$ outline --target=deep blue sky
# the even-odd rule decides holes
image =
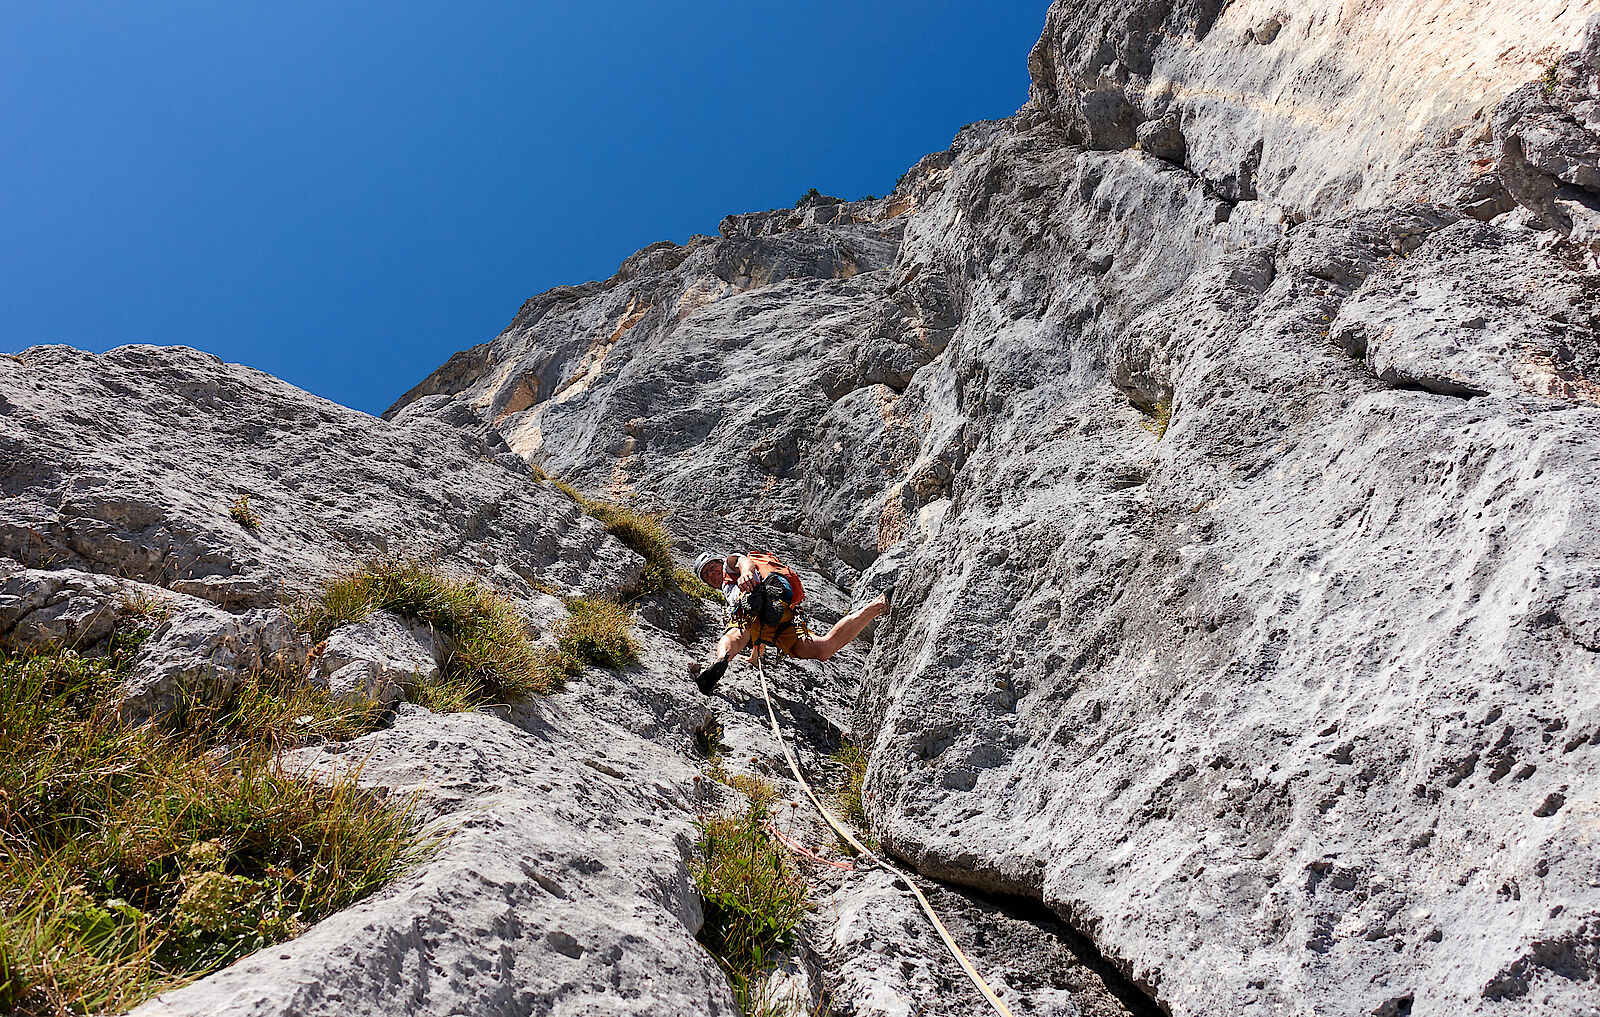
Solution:
[[[5,0],[0,6],[0,351],[55,341],[97,351],[130,342],[191,345],[251,365],[348,405],[377,413],[455,351],[495,336],[527,297],[555,285],[607,277],[625,256],[651,242],[713,232],[723,214],[789,205],[810,186],[845,198],[884,193],[922,154],[943,149],[962,123],[1009,114],[1027,100],[1026,53],[1041,29],[1048,0],[857,0],[853,2],[568,2],[461,0],[446,2]]]

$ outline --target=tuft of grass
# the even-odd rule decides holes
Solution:
[[[169,616],[171,608],[170,601],[159,596],[141,593],[127,596],[121,601],[124,612],[135,617],[152,626],[164,620]]]
[[[742,1009],[748,1014],[758,1013],[763,1003],[758,980],[777,951],[794,943],[794,931],[807,909],[807,885],[786,854],[770,840],[765,828],[771,796],[761,799],[753,795],[746,811],[736,815],[707,814],[699,819],[699,856],[692,866],[695,882],[704,902],[705,921],[698,939],[726,971]]]
[[[830,758],[842,768],[843,774],[835,798],[846,820],[859,829],[865,831],[867,824],[862,795],[864,780],[869,760],[867,752],[860,747],[846,742]]]
[[[640,580],[632,592],[637,596],[666,592],[672,584],[677,570],[671,555],[671,539],[660,516],[610,502],[594,502],[588,508],[589,513],[604,525],[607,531],[644,557],[645,564]]]
[[[436,713],[451,713],[468,712],[485,702],[486,698],[479,683],[458,673],[441,673],[432,679],[421,684],[411,696],[411,701]]]
[[[1141,426],[1155,437],[1158,442],[1164,437],[1170,423],[1172,411],[1172,405],[1170,396],[1158,400],[1154,403],[1149,405],[1136,405],[1146,419],[1141,422]]]
[[[673,579],[678,588],[692,597],[699,599],[713,601],[721,601],[721,594],[708,586],[693,573],[684,569],[674,569]]]
[[[746,796],[755,807],[765,816],[778,797],[777,786],[770,781],[760,777],[746,774],[735,774],[725,781],[730,787]]]
[[[245,529],[252,532],[259,531],[261,520],[258,514],[250,506],[250,495],[244,494],[237,498],[229,507],[228,514]]]
[[[377,729],[386,712],[377,702],[335,700],[323,689],[306,686],[298,676],[262,673],[244,676],[225,691],[213,688],[187,696],[159,721],[160,731],[171,737],[182,738],[201,748],[256,746],[273,753],[306,744],[348,740]]]
[[[1540,80],[1543,95],[1547,98],[1553,94],[1559,83],[1559,73],[1562,61],[1559,57],[1547,66]]]
[[[254,950],[296,935],[307,925],[364,897],[394,874],[414,848],[409,809],[386,806],[358,787],[353,776],[323,784],[295,778],[282,771],[275,753],[283,724],[295,724],[304,703],[263,704],[273,694],[257,683],[212,708],[176,711],[160,725],[125,730],[107,705],[112,691],[126,674],[126,658],[114,653],[91,659],[63,650],[29,655],[0,651],[0,1007],[21,1015],[122,1012],[155,994],[215,970]],[[224,762],[208,750],[223,738],[231,745]]]
[[[570,615],[558,625],[556,633],[559,651],[577,660],[580,668],[585,661],[618,671],[638,659],[638,646],[631,634],[631,620],[627,610],[615,602],[599,598],[571,598],[566,603]]]
[[[449,652],[443,669],[458,693],[476,686],[481,702],[510,700],[553,691],[560,686],[561,673],[547,666],[549,662],[530,641],[519,612],[510,600],[473,579],[460,579],[446,574],[435,565],[414,559],[383,559],[374,561],[330,581],[319,596],[296,605],[296,621],[316,639],[323,639],[340,625],[362,621],[381,608],[429,625],[445,642]]]

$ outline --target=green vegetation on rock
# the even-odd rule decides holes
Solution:
[[[1172,411],[1172,404],[1170,395],[1147,405],[1136,405],[1146,419],[1141,422],[1141,426],[1155,437],[1158,442],[1163,438],[1170,424]]]
[[[415,847],[408,809],[383,805],[348,777],[326,782],[296,779],[280,768],[276,749],[290,742],[359,732],[368,720],[360,711],[341,710],[308,692],[286,694],[258,680],[246,681],[213,704],[191,703],[165,717],[160,725],[122,728],[108,703],[137,646],[137,634],[113,640],[108,655],[94,659],[63,651],[27,655],[0,650],[0,1010],[20,1015],[117,1012],[303,930],[309,924],[360,899],[392,876]]]
[[[638,647],[630,632],[631,623],[627,610],[615,602],[598,598],[574,598],[566,601],[569,614],[557,627],[556,634],[561,652],[581,661],[592,663],[618,671],[638,659]]]
[[[687,572],[676,567],[671,555],[672,541],[661,517],[621,503],[587,496],[570,483],[562,480],[551,480],[552,485],[569,496],[589,515],[604,525],[607,531],[646,559],[643,574],[632,594],[640,596],[665,592],[674,584],[696,596],[702,595],[684,584],[690,579],[703,590],[705,586]]]
[[[449,650],[440,681],[450,687],[439,691],[446,701],[501,702],[555,691],[569,672],[532,644],[514,602],[477,581],[449,576],[436,565],[413,559],[379,559],[329,581],[320,595],[297,604],[297,622],[317,639],[326,638],[337,626],[363,621],[378,609],[387,610],[431,627]]]
[[[254,532],[258,530],[261,524],[260,516],[250,506],[250,495],[246,494],[236,499],[230,506],[229,515],[245,529]]]
[[[860,830],[866,830],[867,824],[862,795],[865,775],[869,760],[866,750],[846,742],[831,758],[842,767],[843,776],[835,796],[844,818]]]
[[[750,799],[747,809],[736,815],[710,814],[700,817],[699,857],[693,865],[693,875],[704,902],[705,923],[698,938],[726,971],[744,1013],[758,1013],[763,1006],[757,978],[769,966],[775,952],[793,943],[795,929],[805,914],[808,886],[785,852],[772,842],[766,829],[769,807],[777,792],[770,782],[742,776],[732,778],[733,785]]]

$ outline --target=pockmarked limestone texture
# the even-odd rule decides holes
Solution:
[[[727,216],[716,235],[648,245],[610,277],[533,296],[499,337],[454,356],[376,420],[195,351],[133,346],[98,356],[50,346],[0,360],[0,632],[8,646],[95,645],[127,621],[153,628],[120,706],[131,723],[232,675],[273,667],[397,703],[387,727],[359,740],[297,750],[305,774],[358,771],[374,792],[415,800],[436,848],[370,900],[140,1010],[154,1013],[734,1013],[732,987],[693,938],[704,916],[689,879],[695,816],[739,800],[694,766],[773,782],[773,824],[796,842],[831,850],[785,771],[752,669],[737,664],[710,699],[686,675],[717,638],[715,609],[676,589],[629,602],[641,659],[620,672],[590,667],[550,699],[442,716],[399,701],[438,657],[411,622],[376,614],[312,647],[283,603],[376,554],[423,557],[506,592],[538,641],[556,640],[566,594],[632,591],[644,562],[544,477],[664,514],[683,565],[701,551],[768,546],[801,571],[818,627],[891,587],[894,604],[857,645],[826,664],[773,665],[778,713],[808,772],[827,776],[842,737],[866,749],[865,831],[928,884],[988,977],[1018,1014],[1600,1015],[1600,298],[1600,2],[1057,0],[1028,61],[1033,89],[1015,116],[968,125],[879,199],[808,197],[792,208]],[[802,1008],[842,1015],[968,1015],[984,1008],[890,877],[806,863],[816,906],[779,967]],[[227,511],[245,494],[260,523],[248,529]]]
[[[732,1015],[739,1013],[717,965],[693,938],[703,917],[686,865],[692,845],[693,768],[603,721],[544,703],[523,708],[511,722],[487,713],[437,715],[406,703],[391,727],[361,739],[299,751],[293,762],[305,771],[344,772],[358,765],[361,782],[399,800],[413,795],[419,819],[438,838],[397,882],[290,942],[260,951],[215,975],[151,1001],[132,1012],[139,1017],[236,1014],[371,1015],[398,1013]]]
[[[527,468],[492,430],[466,414],[448,410],[396,427],[307,393],[263,373],[187,349],[129,346],[98,355],[52,345],[0,359],[0,554],[33,567],[109,573],[198,597],[227,610],[275,606],[285,597],[314,591],[331,573],[383,554],[426,558],[528,597],[534,578],[599,594],[614,593],[636,581],[642,562],[561,494],[533,481]],[[229,516],[229,506],[246,493],[260,526],[249,530]],[[601,574],[617,586],[591,587]]]
[[[971,125],[880,199],[727,218],[718,236],[646,248],[610,279],[534,297],[499,338],[452,359],[389,412],[404,421],[451,397],[500,430],[518,454],[588,485],[788,533],[809,567],[859,598],[893,580],[896,606],[877,628],[853,724],[871,750],[867,813],[887,849],[932,877],[1043,900],[1170,1013],[1600,1013],[1600,858],[1589,848],[1600,805],[1600,562],[1600,345],[1593,237],[1600,29],[1596,4],[1057,2],[1030,58],[1032,97],[1013,118]]]

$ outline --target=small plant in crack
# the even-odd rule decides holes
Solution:
[[[1547,66],[1540,80],[1541,89],[1546,98],[1552,96],[1559,83],[1559,74],[1562,61],[1559,57]]]
[[[697,756],[712,762],[719,760],[725,747],[722,741],[724,728],[716,713],[710,711],[692,733],[692,745]]]
[[[767,835],[768,806],[777,793],[769,783],[755,778],[734,777],[734,786],[749,795],[749,805],[740,815],[706,814],[699,819],[698,857],[691,869],[704,902],[705,921],[698,938],[728,975],[743,1013],[761,1013],[766,1002],[758,980],[778,952],[792,944],[807,906],[807,883],[788,857]]]
[[[237,498],[230,506],[228,513],[237,523],[245,529],[252,532],[258,531],[261,525],[261,520],[259,516],[251,507],[249,494],[244,494]]]
[[[1134,404],[1146,419],[1141,422],[1141,426],[1155,437],[1158,442],[1163,438],[1170,424],[1172,412],[1172,401],[1170,396],[1165,396],[1148,405]]]
[[[867,824],[862,795],[865,776],[869,760],[867,752],[860,747],[845,741],[831,759],[842,768],[842,777],[835,796],[845,819],[860,830],[866,830]]]

